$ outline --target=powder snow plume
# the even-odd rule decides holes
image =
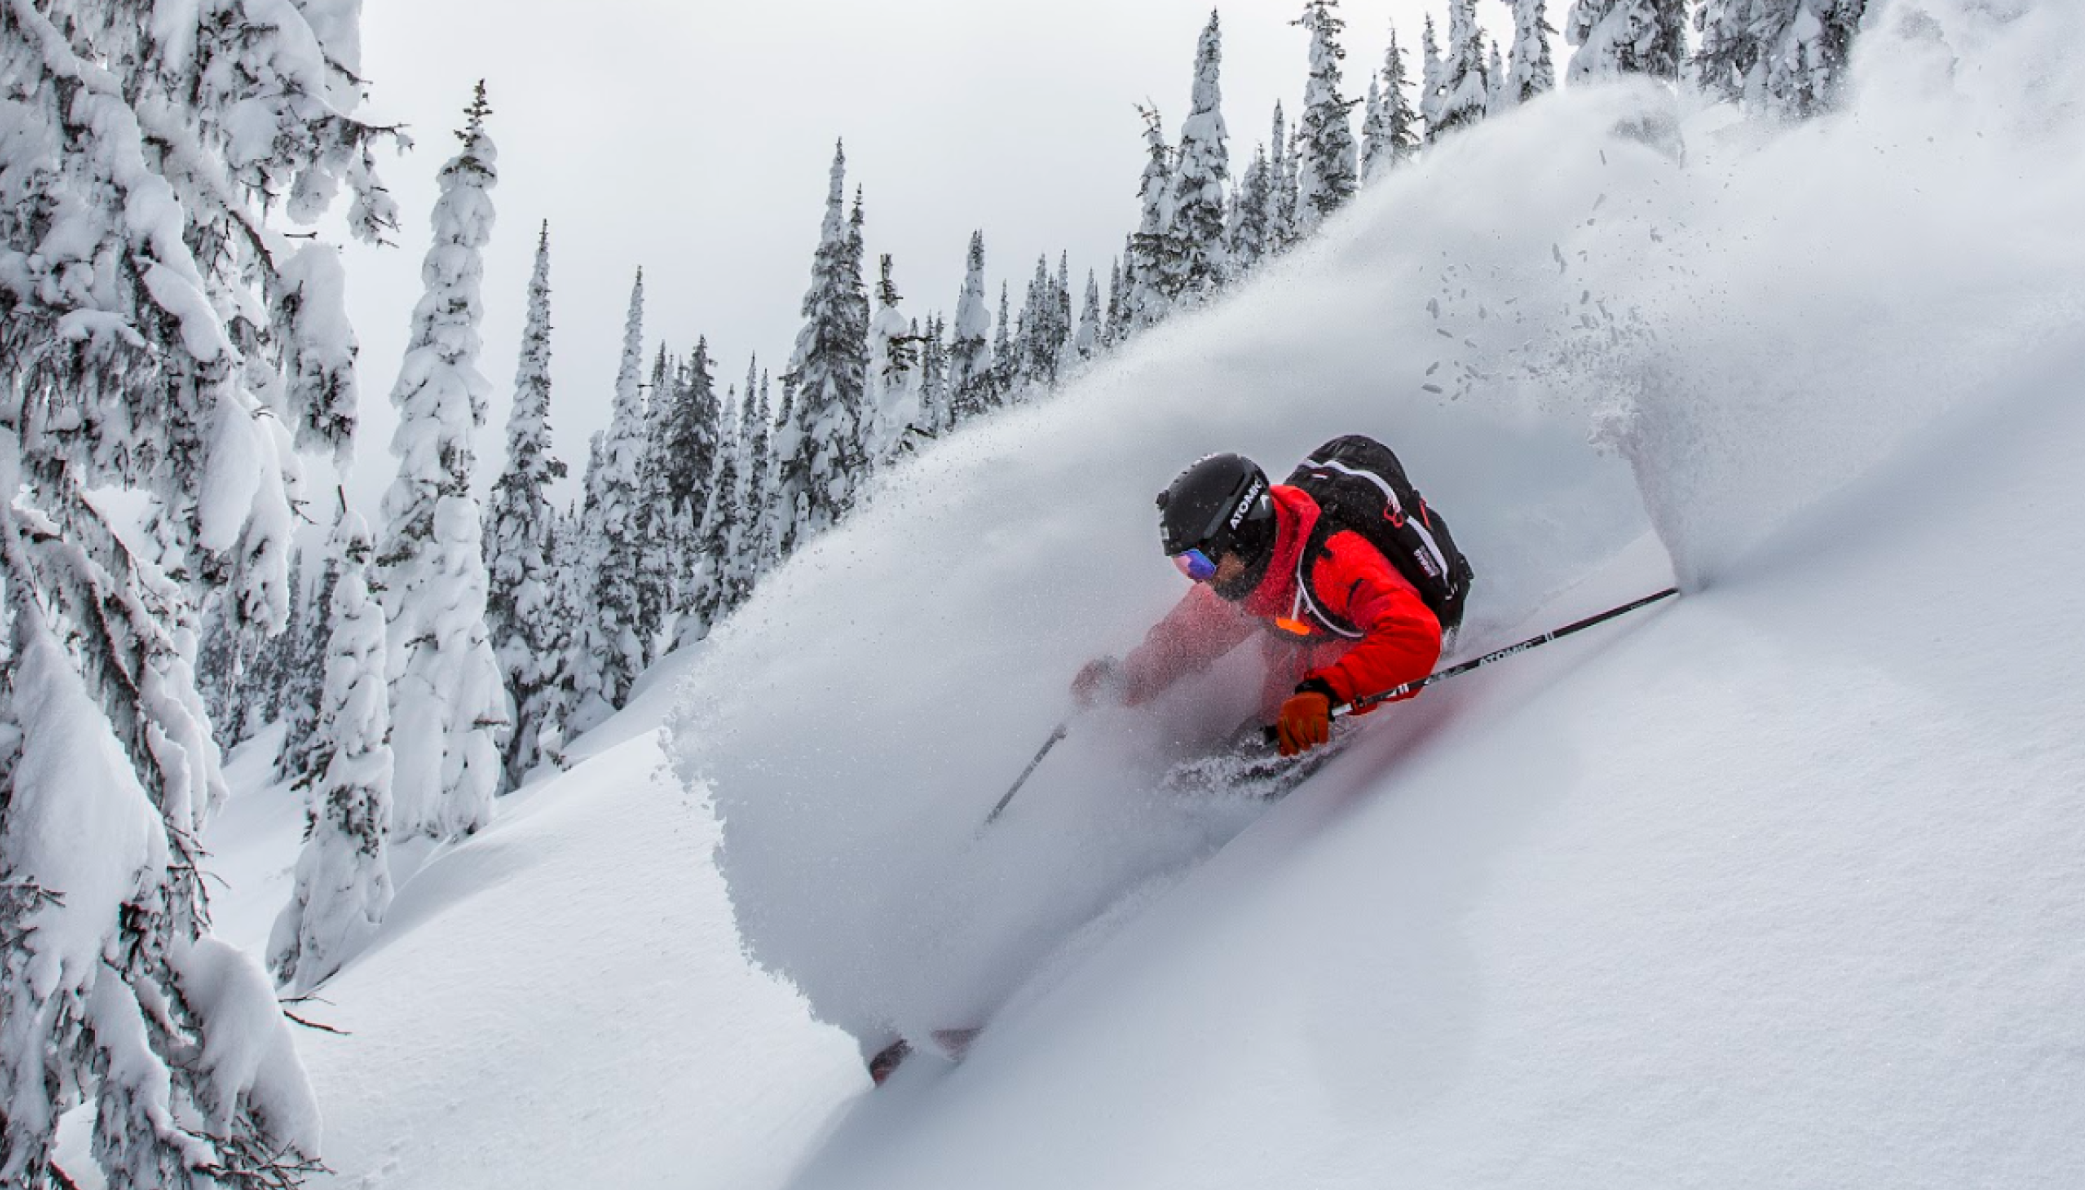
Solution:
[[[1157,548],[1151,496],[1200,454],[1237,449],[1279,474],[1320,440],[1361,431],[1393,444],[1429,500],[1449,514],[1478,572],[1464,646],[1503,643],[1549,598],[1653,530],[1689,586],[1743,572],[1750,548],[1965,400],[1973,385],[2077,319],[2085,287],[2075,212],[2085,208],[2085,82],[2063,51],[2085,42],[2076,6],[1930,1],[1875,6],[1843,113],[1779,129],[1684,105],[1647,83],[1572,89],[1488,122],[1375,184],[1315,238],[1206,310],[1177,316],[1042,404],[994,417],[880,477],[867,506],[767,580],[689,679],[673,726],[676,769],[722,819],[720,861],[750,956],[800,987],[818,1015],[866,1038],[979,1020],[1053,971],[1247,824],[1258,808],[1184,801],[1155,791],[1164,765],[1229,733],[1248,712],[1252,658],[1236,655],[1147,710],[1082,715],[1003,821],[980,833],[983,816],[1067,710],[1066,683],[1086,658],[1129,648],[1182,590]]]

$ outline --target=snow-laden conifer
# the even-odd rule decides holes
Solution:
[[[276,759],[276,779],[290,781],[308,769],[306,762],[317,728],[329,629],[328,616],[331,586],[336,577],[330,556],[321,562],[317,585],[308,590],[301,576],[301,553],[294,553],[290,585],[294,609],[291,623],[281,639],[284,673],[277,707],[284,729],[283,744]]]
[[[1104,318],[1103,341],[1111,347],[1127,338],[1130,332],[1130,314],[1125,283],[1123,264],[1124,256],[1111,257],[1111,266],[1107,305]]]
[[[952,426],[989,410],[992,400],[990,345],[991,317],[985,302],[985,252],[981,230],[973,232],[967,251],[965,276],[956,305],[949,349],[948,385],[951,396]]]
[[[1132,234],[1124,271],[1130,327],[1137,329],[1154,324],[1165,316],[1170,305],[1164,279],[1171,223],[1172,173],[1172,151],[1165,139],[1161,115],[1155,106],[1141,105],[1137,109],[1144,122],[1146,160],[1139,187],[1140,215],[1138,229]]]
[[[1286,122],[1281,102],[1277,101],[1273,112],[1269,153],[1269,176],[1270,192],[1266,254],[1278,253],[1293,244],[1299,236],[1298,211],[1299,198],[1298,185],[1299,171],[1298,144]]]
[[[465,114],[461,148],[439,172],[440,195],[432,215],[433,242],[422,269],[426,292],[414,311],[406,355],[391,396],[400,418],[391,442],[399,470],[382,503],[386,521],[381,566],[387,624],[395,767],[393,830],[397,835],[455,839],[486,825],[502,776],[500,757],[512,714],[485,621],[488,582],[483,560],[480,505],[472,491],[474,432],[485,420],[489,384],[476,368],[480,346],[482,255],[495,219],[489,193],[496,181],[496,150],[483,125],[489,111],[482,82]]]
[[[1449,28],[1447,52],[1441,68],[1437,116],[1430,126],[1429,135],[1432,139],[1482,121],[1490,106],[1491,77],[1482,30],[1476,19],[1476,0],[1449,0]]]
[[[1303,109],[1296,132],[1301,169],[1297,179],[1297,217],[1299,234],[1307,234],[1327,216],[1350,199],[1358,186],[1357,150],[1348,113],[1354,104],[1343,96],[1341,62],[1346,55],[1339,37],[1345,23],[1336,14],[1337,0],[1306,0],[1303,13],[1295,23],[1310,33],[1309,74]]]
[[[1487,113],[1499,112],[1510,106],[1505,89],[1504,64],[1499,45],[1495,38],[1487,41]]]
[[[1179,149],[1174,157],[1160,283],[1170,303],[1205,296],[1221,286],[1229,273],[1226,227],[1226,184],[1230,173],[1228,136],[1221,110],[1221,38],[1218,13],[1214,9],[1198,39],[1189,115],[1182,125]]]
[[[1424,20],[1422,35],[1422,83],[1419,110],[1426,127],[1426,139],[1430,143],[1441,130],[1442,103],[1444,92],[1445,65],[1440,54],[1434,21],[1430,13]]]
[[[560,659],[569,639],[568,611],[558,597],[554,533],[558,517],[549,499],[548,486],[568,473],[566,465],[552,453],[549,414],[551,382],[549,250],[547,221],[542,228],[527,297],[527,313],[516,370],[514,400],[507,424],[507,451],[504,469],[493,486],[487,512],[485,553],[488,574],[487,627],[515,708],[515,722],[503,759],[510,788],[541,760],[538,738],[546,721],[557,717],[561,693],[557,681]]]
[[[354,351],[335,246],[291,236],[279,220],[312,224],[346,184],[352,233],[376,241],[397,221],[365,152],[375,130],[359,123],[359,12],[353,5],[277,5],[258,20],[224,4],[142,6],[105,0],[36,0],[0,14],[0,288],[0,785],[0,1184],[46,1186],[85,1175],[53,1166],[51,1144],[59,1116],[86,1102],[106,1184],[179,1188],[293,1182],[317,1153],[317,1113],[264,970],[210,936],[196,837],[226,790],[196,684],[198,608],[215,603],[232,632],[253,639],[283,630],[290,611],[288,568],[302,448],[346,453],[355,421]],[[87,494],[124,490],[149,501],[149,542],[126,541]]]
[[[649,441],[646,397],[641,386],[644,292],[641,268],[633,282],[608,428],[595,437],[587,470],[576,563],[587,587],[574,612],[574,632],[565,663],[571,701],[564,725],[570,737],[592,729],[625,703],[630,688],[649,660],[645,557]]]
[[[810,537],[822,532],[850,511],[869,470],[867,386],[869,306],[862,274],[861,201],[858,192],[851,217],[844,206],[845,160],[843,146],[836,146],[819,246],[814,253],[811,282],[800,309],[804,318],[785,379],[793,396],[788,423],[777,431],[776,448],[780,464],[781,549],[785,557]]]
[[[1003,403],[1011,399],[1020,381],[1020,352],[1012,335],[1014,323],[1010,313],[1010,286],[1003,280],[992,346],[992,362],[991,369],[994,404]]]
[[[1418,117],[1407,95],[1409,80],[1403,54],[1393,26],[1381,71],[1374,79],[1369,119],[1364,130],[1362,157],[1363,180],[1374,180],[1411,159],[1417,150],[1419,142]]]
[[[1253,156],[1240,181],[1232,205],[1226,231],[1227,248],[1233,269],[1241,274],[1250,270],[1270,251],[1269,207],[1272,197],[1268,162],[1264,146],[1256,146]]]
[[[1102,349],[1102,317],[1099,288],[1096,274],[1089,269],[1083,296],[1078,323],[1071,343],[1080,360],[1090,360]]]
[[[701,589],[715,578],[699,557],[700,541],[709,529],[705,522],[723,443],[724,407],[715,390],[714,366],[705,336],[700,338],[687,361],[662,365],[652,390],[652,437],[649,480],[644,501],[653,598],[684,615],[692,606],[709,602],[710,596]]]
[[[1575,0],[1564,22],[1565,42],[1575,47],[1567,72],[1574,82],[1608,78],[1625,73],[1639,73],[1676,82],[1684,55],[1685,0]]]
[[[1526,102],[1538,95],[1554,89],[1556,80],[1550,41],[1558,31],[1548,23],[1546,12],[1547,0],[1509,0],[1513,7],[1514,29],[1511,51],[1502,85],[1506,103],[1510,106]]]
[[[335,577],[329,604],[330,629],[318,723],[308,768],[297,783],[308,799],[304,846],[297,861],[292,899],[277,918],[268,944],[269,964],[279,982],[294,992],[304,992],[333,974],[360,949],[382,921],[392,897],[386,839],[390,823],[392,770],[386,667],[386,629],[383,611],[369,590],[368,567],[375,548],[361,516],[349,509],[341,514],[332,549]]]
[[[879,257],[879,279],[876,291],[877,308],[869,327],[869,405],[873,418],[870,432],[873,458],[879,461],[893,457],[925,418],[921,365],[921,339],[915,323],[902,312],[902,297],[895,286],[891,255],[885,254]]]
[[[920,389],[921,411],[917,426],[919,434],[907,436],[903,449],[917,449],[923,441],[937,439],[948,431],[953,422],[952,395],[949,381],[950,363],[944,319],[937,313],[930,315],[920,340]]]
[[[1792,118],[1808,116],[1830,107],[1843,84],[1852,44],[1866,10],[1867,0],[1706,0],[1694,16],[1700,44],[1694,59],[1700,84],[1709,94],[1768,114]]]

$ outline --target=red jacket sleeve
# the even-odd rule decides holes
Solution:
[[[1396,571],[1380,552],[1357,534],[1349,531],[1333,535],[1311,573],[1312,591],[1321,606],[1360,630],[1362,637],[1333,662],[1310,672],[1304,680],[1323,679],[1342,702],[1377,693],[1428,677],[1439,658],[1442,643],[1439,622],[1408,580]]]
[[[1217,596],[1206,584],[1197,584],[1148,632],[1143,642],[1124,659],[1124,702],[1132,706],[1153,698],[1184,676],[1208,666],[1255,632],[1255,622],[1238,608]]]

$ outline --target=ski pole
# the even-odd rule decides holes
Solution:
[[[1068,718],[1059,723],[1039,750],[1010,787],[994,806],[981,825],[980,830],[991,825],[1000,815],[1047,755],[1068,733],[1070,722]]]
[[[1329,714],[1334,718],[1346,716],[1390,700],[1397,699],[1444,680],[1510,657],[1607,621],[1678,594],[1680,589],[1673,587],[1652,594],[1437,672],[1423,679],[1375,694],[1362,697],[1333,708]],[[1279,742],[1278,729],[1271,725],[1262,729],[1265,740],[1270,746]]]

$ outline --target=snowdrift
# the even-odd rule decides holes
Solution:
[[[866,1039],[987,1019],[1019,990],[1043,988],[1262,812],[1258,806],[1185,802],[1154,792],[1157,774],[1240,722],[1249,658],[1237,655],[1149,712],[1083,715],[1004,820],[980,835],[980,818],[1067,709],[1065,683],[1087,657],[1128,648],[1181,590],[1156,549],[1151,497],[1183,464],[1214,449],[1242,450],[1276,471],[1335,433],[1367,431],[1395,445],[1428,498],[1449,513],[1479,572],[1464,651],[1499,643],[1654,528],[1674,570],[1696,590],[1725,577],[1762,541],[1976,392],[1976,381],[2076,321],[2081,287],[2079,78],[2061,48],[2081,44],[2075,11],[1933,3],[1884,7],[1873,17],[1849,113],[1788,130],[1757,129],[1716,112],[1682,112],[1657,88],[1625,85],[1552,96],[1447,145],[1364,195],[1306,246],[1212,307],[1175,318],[1041,406],[1004,413],[883,477],[866,509],[788,564],[714,640],[673,721],[675,767],[722,819],[721,866],[750,957],[796,984],[818,1015]],[[1437,728],[1437,715],[1415,711],[1369,727],[1387,758]]]

